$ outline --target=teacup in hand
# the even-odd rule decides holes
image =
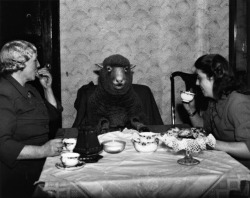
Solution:
[[[194,98],[195,94],[189,91],[181,91],[181,97],[182,101],[187,103],[191,102]]]
[[[63,150],[66,151],[73,152],[74,147],[75,148],[77,140],[76,138],[64,138],[62,141],[64,145]]]
[[[67,153],[62,153],[61,156],[61,162],[62,162],[64,166],[69,167],[75,166],[79,163],[79,159],[80,155],[79,153],[69,152]]]

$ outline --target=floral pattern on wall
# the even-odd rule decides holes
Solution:
[[[193,63],[197,58],[205,53],[219,53],[227,58],[228,57],[229,37],[229,0],[116,0],[60,0],[60,22],[62,94],[62,105],[64,106],[63,117],[63,127],[71,127],[74,121],[76,114],[74,107],[77,91],[82,85],[87,84],[91,81],[97,84],[97,76],[93,71],[97,69],[94,63],[101,63],[104,59],[110,55],[118,53],[128,58],[132,64],[137,65],[134,71],[134,79],[133,83],[144,84],[151,88],[165,124],[171,124],[170,91],[170,76],[173,71],[193,72]],[[181,90],[185,89],[183,81],[177,78],[176,81],[176,103],[181,102],[178,94]],[[177,113],[176,123],[181,123]]]

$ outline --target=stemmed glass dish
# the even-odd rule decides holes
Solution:
[[[185,152],[185,157],[178,160],[177,162],[182,165],[196,165],[200,163],[200,161],[194,158],[193,159],[192,152],[190,150],[186,149]]]
[[[185,151],[185,157],[181,159],[180,158],[177,162],[182,165],[196,165],[200,163],[200,161],[194,158],[193,159],[192,153],[197,152],[199,152],[203,150],[206,150],[208,145],[210,148],[214,148],[216,140],[212,134],[207,135],[206,137],[205,131],[201,128],[192,128],[180,129],[176,127],[172,128],[158,138],[164,142],[168,147],[170,147],[176,152],[183,150]]]
[[[185,165],[196,165],[200,163],[200,161],[194,158],[193,159],[192,153],[194,152],[198,152],[206,148],[205,142],[202,142],[200,143],[204,145],[199,145],[197,141],[194,140],[198,137],[198,135],[205,137],[204,133],[199,133],[198,129],[194,128],[190,129],[191,130],[187,129],[181,130],[178,132],[178,137],[183,139],[185,146],[184,151],[185,149],[185,157],[176,161],[180,164]],[[199,129],[202,130],[202,129],[203,128]]]

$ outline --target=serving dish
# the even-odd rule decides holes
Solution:
[[[154,140],[156,141],[150,142],[146,142],[134,139],[132,139],[132,142],[136,151],[138,152],[145,153],[151,153],[156,151],[158,147],[158,139]]]
[[[165,133],[158,137],[161,141],[162,141],[169,147],[173,148],[174,151],[187,150],[193,153],[195,152],[197,153],[203,150],[206,150],[208,146],[209,148],[214,148],[216,142],[215,139],[211,133],[207,135],[205,130],[204,129],[199,127],[197,128],[184,128],[180,129],[176,127],[170,129]]]
[[[113,154],[122,152],[125,148],[126,144],[126,142],[121,140],[108,140],[101,143],[103,145],[103,149],[105,152]]]
[[[159,135],[158,133],[150,132],[142,132],[134,134],[131,140],[135,149],[137,152],[146,153],[151,153],[156,151],[158,147],[159,139],[157,138]]]

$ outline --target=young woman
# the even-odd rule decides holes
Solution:
[[[0,178],[2,190],[2,194],[0,197],[6,198],[19,197],[31,197],[34,187],[34,182],[38,180],[46,157],[59,155],[62,149],[62,139],[48,139],[49,127],[49,121],[50,115],[60,115],[62,108],[57,102],[55,98],[51,87],[52,81],[51,73],[45,68],[39,69],[40,65],[37,59],[37,50],[35,46],[27,41],[17,40],[6,43],[2,48],[0,52],[0,174]],[[37,76],[44,90],[45,101],[44,101],[38,91],[27,82],[35,80]]]
[[[232,156],[250,169],[250,95],[245,95],[239,92],[241,87],[239,83],[235,78],[227,60],[219,54],[207,54],[198,58],[194,65],[196,69],[197,77],[196,85],[200,86],[204,96],[209,98],[209,104],[207,110],[200,115],[196,112],[194,100],[189,103],[183,103],[183,104],[189,115],[191,121],[194,127],[203,127],[208,133],[212,133],[216,139],[216,144],[214,149],[224,151]]]

